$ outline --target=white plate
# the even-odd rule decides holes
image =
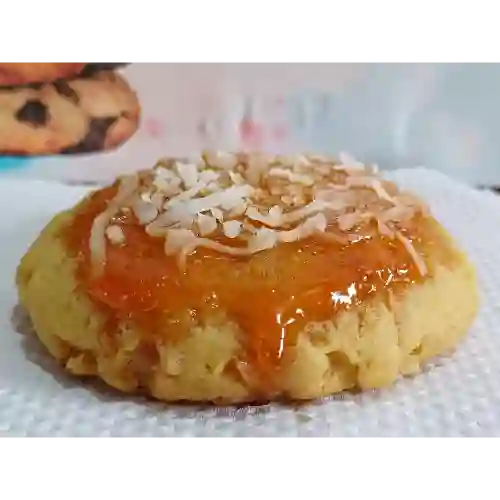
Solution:
[[[500,203],[493,194],[474,191],[439,174],[421,169],[392,173],[396,180],[426,197],[437,216],[452,232],[469,253],[478,267],[482,294],[481,312],[467,338],[453,357],[439,360],[424,373],[410,379],[401,380],[392,388],[383,391],[326,400],[297,409],[272,406],[239,409],[201,409],[194,407],[165,405],[122,396],[97,384],[85,384],[64,374],[45,352],[35,338],[12,321],[17,300],[13,277],[19,259],[38,232],[55,212],[71,205],[84,193],[85,189],[40,182],[0,181],[0,240],[1,244],[0,283],[0,435],[53,436],[412,436],[469,436],[500,435],[500,297],[498,284],[500,279]]]

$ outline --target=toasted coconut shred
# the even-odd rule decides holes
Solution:
[[[121,177],[116,197],[110,201],[106,210],[95,218],[91,231],[89,244],[94,272],[101,272],[106,261],[106,239],[112,244],[126,244],[123,235],[112,220],[123,211],[131,209],[147,234],[156,238],[164,238],[165,255],[176,255],[180,266],[185,267],[187,258],[200,247],[235,256],[250,256],[282,244],[301,240],[316,235],[328,241],[339,242],[355,241],[361,238],[359,228],[370,221],[378,234],[401,241],[422,276],[427,272],[424,260],[419,256],[412,243],[402,232],[405,223],[419,213],[425,214],[427,209],[415,196],[398,191],[393,184],[383,179],[375,166],[366,166],[345,154],[340,154],[338,159],[319,156],[282,157],[259,154],[237,154],[218,152],[206,152],[197,158],[160,160],[152,170]]]

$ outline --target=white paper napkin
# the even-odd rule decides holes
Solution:
[[[38,436],[485,436],[500,435],[500,224],[500,200],[493,194],[473,190],[434,171],[419,168],[394,172],[389,177],[424,197],[430,204],[435,214],[465,248],[478,268],[482,299],[480,314],[465,341],[452,357],[437,360],[422,375],[399,381],[393,388],[359,395],[347,395],[305,405],[299,409],[272,405],[262,407],[209,409],[153,403],[120,395],[99,385],[82,383],[66,375],[59,369],[32,335],[17,332],[11,321],[17,298],[12,278],[19,258],[52,214],[74,203],[87,189],[42,182],[0,181],[0,236],[2,248],[0,294],[0,434]]]

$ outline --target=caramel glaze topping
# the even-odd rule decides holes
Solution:
[[[421,282],[432,276],[434,256],[442,251],[445,236],[437,222],[427,214],[417,214],[400,227],[400,231],[422,258],[428,269],[424,277],[402,240],[380,234],[375,223],[369,237],[365,228],[360,232],[361,238],[343,242],[325,236],[338,230],[329,224],[324,234],[314,234],[303,239],[279,245],[248,256],[236,256],[201,247],[196,249],[187,259],[185,268],[180,267],[176,256],[165,254],[164,239],[149,236],[131,209],[113,216],[110,224],[121,229],[123,241],[120,245],[106,240],[106,261],[101,275],[92,273],[88,239],[95,218],[106,209],[117,192],[117,184],[96,192],[82,202],[64,231],[65,242],[78,264],[78,279],[81,289],[106,316],[108,335],[113,335],[119,322],[128,321],[140,328],[153,345],[161,334],[163,340],[178,340],[197,322],[234,321],[243,333],[241,358],[258,378],[261,392],[272,391],[272,380],[285,350],[296,342],[297,335],[309,322],[330,320],[342,311],[370,300],[377,296],[390,303],[391,295],[401,293],[409,284]],[[215,240],[227,245],[238,246],[237,241],[220,234]]]

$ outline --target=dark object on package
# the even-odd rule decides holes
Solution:
[[[132,56],[87,56],[89,65],[97,69],[106,69],[111,70],[121,68],[124,66],[126,66],[132,62]]]

